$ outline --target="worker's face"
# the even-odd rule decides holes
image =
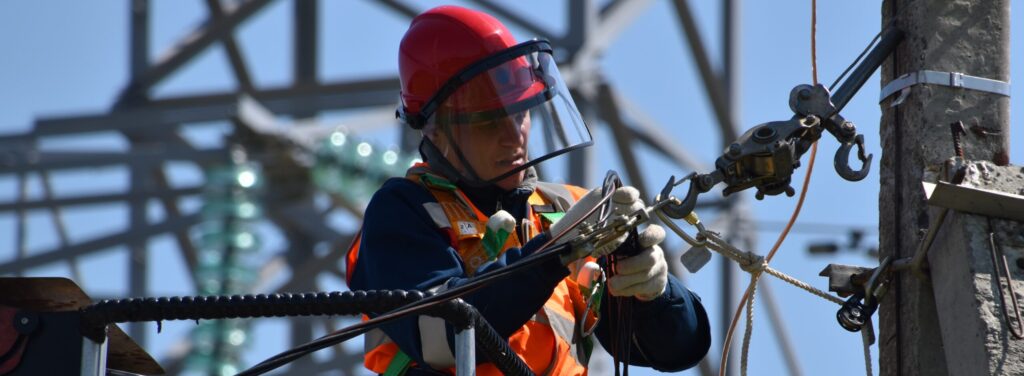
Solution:
[[[457,168],[465,173],[466,169],[462,165],[453,147],[458,147],[481,180],[488,181],[527,163],[526,143],[528,139],[531,125],[528,110],[502,118],[474,123],[454,125],[450,130],[454,145],[448,145],[448,138],[440,134],[433,138],[447,159]],[[502,189],[509,190],[519,186],[523,182],[525,171],[521,171],[495,183]]]

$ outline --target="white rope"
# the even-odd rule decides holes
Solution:
[[[863,329],[861,330],[863,346],[866,371],[866,376],[872,376],[873,372],[872,365],[872,360],[870,350],[871,343],[869,338],[869,334],[867,329]],[[867,325],[871,325],[870,320]]]
[[[657,212],[662,221],[682,238],[692,245],[701,244],[736,262],[746,272],[750,273],[751,279],[747,289],[748,300],[746,306],[746,327],[742,344],[741,363],[741,375],[746,376],[749,356],[749,350],[753,329],[753,304],[755,296],[757,283],[762,275],[766,273],[812,294],[839,305],[844,305],[844,301],[837,297],[810,285],[769,266],[767,261],[764,257],[751,252],[739,249],[720,238],[716,233],[705,230],[698,224],[699,235],[697,240],[692,238],[664,216]],[[867,368],[867,376],[872,376],[871,361],[867,334],[862,331],[862,337],[865,348],[865,360]],[[700,242],[701,237],[707,241]]]
[[[757,283],[759,280],[761,273],[752,274],[750,283],[748,287],[749,295],[746,306],[746,324],[741,355],[741,376],[746,376],[749,356],[749,347],[751,340],[753,329],[753,305]]]
[[[715,234],[711,232],[704,232],[703,235],[709,240],[707,247],[718,252],[727,257],[737,262],[744,271],[753,274],[758,274],[764,272],[792,285],[811,293],[824,299],[840,305],[844,304],[843,300],[784,273],[776,269],[770,267],[762,257],[753,253],[741,250],[724,241]]]
[[[822,298],[830,301],[839,305],[843,305],[845,302],[841,299],[822,290],[815,288],[806,283],[768,266],[765,270],[765,272],[795,286]]]

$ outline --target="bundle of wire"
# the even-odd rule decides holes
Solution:
[[[613,357],[614,369],[614,375],[628,376],[628,366],[630,362],[631,339],[633,335],[632,321],[633,305],[633,297],[624,297],[608,296],[609,312],[614,312],[617,319],[609,322],[612,335],[609,350]],[[606,257],[601,264],[609,278],[617,274],[617,265],[620,260],[636,255],[616,252]],[[634,227],[626,241],[629,246],[622,248],[639,251],[638,236],[637,231]],[[620,363],[622,368],[620,374]]]
[[[613,359],[614,372],[615,376],[628,375],[628,367],[630,360],[630,347],[633,334],[632,321],[633,297],[623,297],[609,296],[606,302],[610,305],[608,312],[614,312],[616,320],[609,321],[609,330],[612,335],[608,347]],[[638,235],[637,230],[633,227],[626,241],[626,247],[621,247],[611,254],[600,258],[599,263],[609,278],[617,274],[617,265],[619,261],[632,256],[639,252]],[[617,189],[623,185],[616,174],[609,172],[603,184],[603,193]],[[626,249],[632,251],[627,253]]]

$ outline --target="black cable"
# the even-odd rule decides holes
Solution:
[[[620,375],[619,364],[622,364],[622,376],[629,376],[628,368],[631,361],[631,356],[633,332],[633,307],[634,297],[622,297],[610,296],[609,303],[611,307],[610,312],[615,312],[617,318],[611,321],[616,324],[610,328],[612,335],[613,359],[616,376]],[[607,271],[609,278],[617,274],[617,266],[618,262],[638,254],[642,250],[639,243],[638,231],[633,229],[623,246],[608,256]]]
[[[391,322],[411,314],[421,313],[446,300],[462,297],[479,289],[496,280],[541,263],[545,262],[567,250],[570,246],[569,242],[554,244],[570,230],[576,227],[596,211],[600,210],[599,221],[603,222],[610,217],[611,209],[608,203],[614,190],[608,182],[619,180],[614,171],[609,171],[602,189],[602,199],[589,211],[561,233],[555,235],[539,248],[540,250],[516,263],[478,276],[463,285],[406,305],[363,322],[353,325],[278,354],[239,374],[240,375],[257,375],[267,372],[311,353],[355,337],[381,325]]]
[[[111,323],[175,320],[227,319],[234,318],[327,315],[353,315],[369,312],[381,312],[422,299],[427,295],[418,291],[391,290],[371,291],[324,292],[312,293],[291,293],[221,296],[198,296],[120,299],[103,301],[80,309],[82,334],[100,342],[104,336],[104,328]]]
[[[875,45],[890,28],[894,28],[898,19],[903,17],[909,7],[898,10],[896,14],[891,17],[888,22],[871,41],[867,43],[867,45],[853,61],[853,63],[841,74],[837,77],[835,82],[828,86],[828,92],[836,92],[836,86],[860,61],[871,47]]]
[[[500,370],[503,374],[510,375],[535,375],[532,371],[526,364],[510,347],[507,339],[498,334],[489,324],[478,311],[473,317],[475,318],[474,327],[478,330],[474,333],[477,343],[477,348],[482,350],[483,355]],[[474,307],[466,302],[462,305],[476,312]],[[486,330],[479,330],[482,328]]]
[[[631,344],[633,333],[632,317],[633,297],[622,297],[610,296],[607,304],[611,305],[609,312],[613,312],[616,316],[609,329],[611,333],[611,350],[615,376],[620,376],[620,362],[622,365],[622,376],[628,376],[628,366],[630,362]],[[609,278],[616,275],[619,261],[636,255],[641,251],[637,228],[631,229],[625,242],[617,249],[609,255],[603,258],[601,264]],[[605,192],[613,191],[623,185],[617,174],[613,171],[609,171],[604,180],[602,188]],[[606,217],[611,214],[609,209]]]
[[[315,293],[256,295],[173,297],[107,300],[80,309],[82,334],[98,342],[103,341],[106,326],[111,323],[174,320],[225,319],[230,318],[288,316],[335,315],[353,315],[365,313],[386,311],[428,298],[431,294],[418,291],[391,290],[370,291],[323,292]],[[511,350],[507,341],[490,326],[474,307],[460,299],[452,299],[430,307],[425,314],[442,318],[460,331],[473,327],[477,347],[482,355],[497,367],[505,375],[534,375],[528,366]]]
[[[498,279],[519,271],[524,268],[544,262],[558,255],[564,249],[568,247],[568,243],[555,246],[552,250],[545,249],[534,257],[528,257],[517,263],[480,276],[464,285],[402,306],[371,319],[348,327],[280,353],[238,374],[239,376],[246,375],[259,375],[277,368],[311,353],[351,339],[382,325],[412,314],[423,314],[446,301],[464,296],[477,290]]]
[[[350,339],[383,325],[409,315],[418,314],[445,300],[460,297],[473,292],[499,279],[504,278],[524,268],[544,262],[561,253],[569,247],[568,242],[550,247],[551,242],[558,241],[559,235],[543,246],[541,250],[515,263],[483,275],[479,275],[467,284],[445,291],[422,300],[402,306],[376,318],[360,323],[284,351],[240,374],[241,375],[258,375],[282,366],[303,357],[312,352]],[[602,203],[611,197],[603,198]]]
[[[882,28],[857,57],[835,80],[829,87],[829,92],[832,93],[841,80],[857,65],[881,37],[885,30],[887,30],[893,23],[892,19],[886,26]]]

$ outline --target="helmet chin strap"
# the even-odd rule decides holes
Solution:
[[[464,175],[457,169],[452,164],[436,145],[426,136],[422,138],[419,150],[424,160],[428,162],[433,169],[454,183],[459,184],[464,184],[471,187],[483,187],[496,185],[480,179],[459,149],[457,145],[453,145],[457,156],[461,162],[466,168],[468,176]],[[452,139],[446,130],[446,137],[448,137],[450,145]]]

